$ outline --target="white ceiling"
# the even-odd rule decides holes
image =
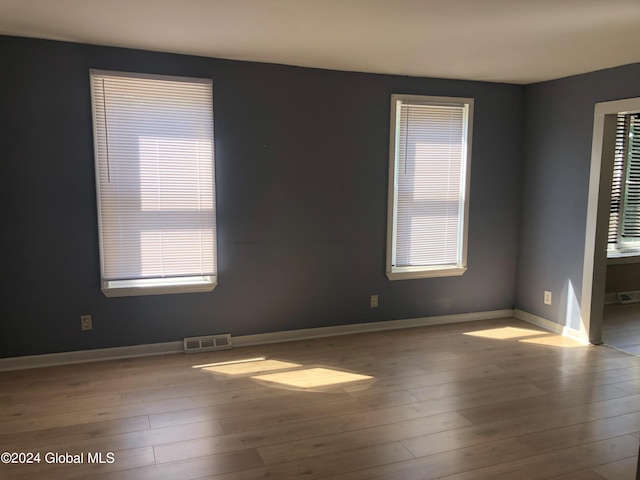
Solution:
[[[523,84],[552,79],[640,61],[640,0],[0,0],[0,34],[42,38],[234,59],[353,71],[519,83]]]

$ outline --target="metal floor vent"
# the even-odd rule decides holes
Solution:
[[[618,293],[618,303],[624,304],[640,302],[640,291],[630,291],[628,292],[622,292]]]
[[[214,335],[184,338],[184,349],[185,353],[196,353],[217,350],[228,349],[232,348],[232,340],[230,334],[220,334],[218,335]]]

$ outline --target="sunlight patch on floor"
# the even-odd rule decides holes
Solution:
[[[194,366],[196,368],[213,373],[224,375],[254,375],[258,373],[302,367],[302,365],[295,363],[269,359],[262,357],[261,358],[240,360],[236,361]]]
[[[375,377],[367,375],[317,366],[311,367],[297,363],[259,357],[222,362],[195,365],[191,368],[214,374],[230,377],[249,377],[251,380],[269,387],[305,391],[314,391],[319,392],[336,391],[345,392],[344,387],[349,387],[349,390],[358,390],[367,388],[376,381]]]
[[[241,363],[261,361],[266,359],[266,357],[257,357],[253,358],[249,358],[245,359],[233,360],[225,362],[220,362],[204,364],[197,365],[193,365],[192,368],[197,369],[201,369],[207,367],[214,367]]]
[[[585,347],[585,344],[567,337],[559,335],[554,335],[549,337],[540,337],[536,338],[524,339],[519,340],[519,342],[538,345],[559,347],[568,348]]]
[[[359,374],[318,367],[315,368],[308,368],[292,371],[283,372],[254,376],[250,378],[259,382],[270,384],[276,384],[285,387],[291,387],[295,389],[315,389],[320,387],[341,386],[351,385],[357,383],[374,381],[374,377],[366,375]]]
[[[494,339],[509,339],[543,335],[548,335],[548,332],[530,329],[511,327],[500,327],[498,328],[488,329],[469,332],[465,332],[462,334],[473,336]]]

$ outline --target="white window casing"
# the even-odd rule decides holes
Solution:
[[[611,203],[609,219],[608,240],[607,254],[609,258],[624,259],[630,257],[636,257],[640,255],[640,113],[632,113],[622,112],[616,115],[616,133],[611,196]]]
[[[217,282],[215,183],[212,80],[203,79],[90,70],[93,116],[95,160],[101,269],[101,288],[106,296],[123,296],[212,291]]]
[[[392,280],[462,275],[467,269],[467,249],[472,127],[474,101],[470,98],[437,97],[393,94],[391,98],[389,190],[386,275]]]

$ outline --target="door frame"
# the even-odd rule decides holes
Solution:
[[[640,111],[640,97],[595,103],[591,160],[586,223],[582,290],[580,306],[583,329],[582,336],[592,344],[601,344],[607,261],[607,239],[615,147],[616,125],[616,116],[620,113],[634,113]]]

